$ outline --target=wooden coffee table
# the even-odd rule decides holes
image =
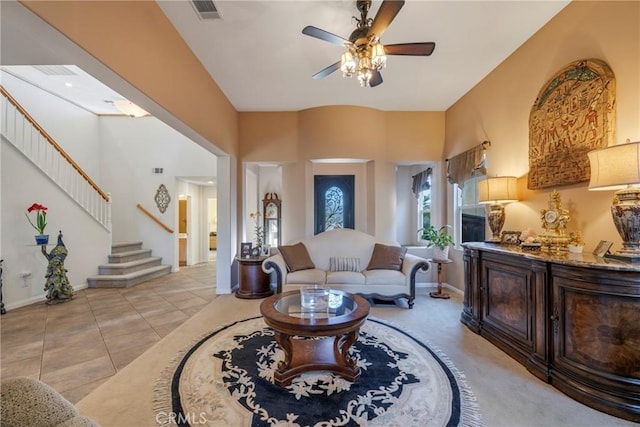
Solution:
[[[285,360],[279,362],[274,377],[275,383],[280,386],[289,385],[293,378],[305,372],[314,371],[331,371],[352,382],[356,382],[360,376],[360,370],[355,359],[351,358],[348,353],[349,349],[357,340],[360,328],[369,314],[370,306],[364,298],[343,291],[331,290],[328,311],[320,313],[306,313],[302,311],[299,291],[291,291],[271,296],[261,303],[260,309],[265,321],[275,332],[275,340],[284,352]]]

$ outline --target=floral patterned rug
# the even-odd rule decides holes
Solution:
[[[301,375],[285,388],[273,384],[274,368],[284,355],[273,340],[274,332],[258,317],[233,323],[210,333],[180,354],[156,382],[155,412],[173,416],[155,417],[166,425],[191,426],[404,426],[482,426],[477,404],[462,375],[445,356],[392,325],[370,317],[361,329],[358,341],[351,349],[352,356],[356,358],[361,369],[361,379],[354,384],[328,372],[314,372]]]

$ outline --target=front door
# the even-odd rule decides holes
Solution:
[[[347,228],[354,229],[354,183],[355,179],[354,175],[317,175],[314,177],[315,221],[315,229],[314,234],[316,234],[336,228]]]

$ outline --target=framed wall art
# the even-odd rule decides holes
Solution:
[[[615,95],[616,85],[613,72],[604,61],[593,59],[586,59],[571,63],[554,75],[541,89],[530,112],[529,121],[529,164],[528,189],[539,189],[573,184],[588,181],[590,177],[590,168],[587,153],[592,150],[605,147],[615,142]]]

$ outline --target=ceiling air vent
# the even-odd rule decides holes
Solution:
[[[192,3],[198,15],[202,20],[221,19],[221,17],[217,9],[217,8],[212,0],[191,0],[191,4]]]
[[[74,71],[69,68],[65,66],[59,65],[38,65],[33,67],[46,75],[55,76],[73,76],[78,75]]]

